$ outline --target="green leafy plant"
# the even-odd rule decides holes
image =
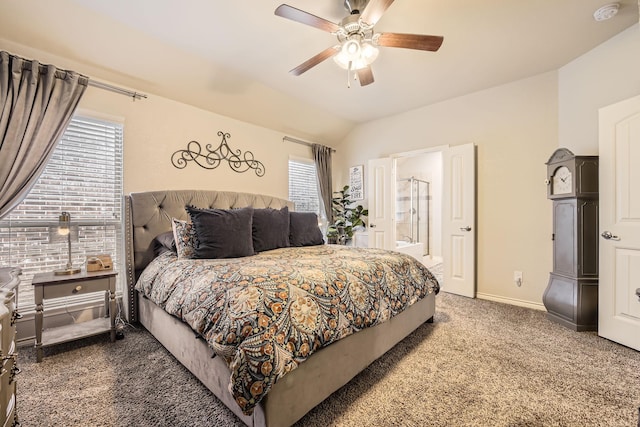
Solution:
[[[342,190],[334,192],[335,197],[332,200],[333,223],[329,225],[327,232],[327,236],[330,241],[336,239],[338,243],[345,243],[353,238],[354,229],[360,226],[365,228],[366,224],[363,218],[368,216],[368,210],[364,209],[362,205],[352,206],[355,203],[350,199],[349,186],[345,185]],[[339,241],[341,235],[344,236],[344,242]]]

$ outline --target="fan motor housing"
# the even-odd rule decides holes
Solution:
[[[344,18],[341,22],[341,26],[343,27],[347,34],[354,34],[360,32],[361,28],[359,20],[359,14],[353,14],[355,15],[350,15]]]
[[[344,4],[345,8],[349,11],[350,14],[361,14],[364,9],[366,6],[369,0],[344,0]]]

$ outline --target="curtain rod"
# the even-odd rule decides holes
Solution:
[[[303,145],[305,145],[310,147],[314,144],[312,143],[294,138],[288,136],[284,136],[283,139],[283,141],[287,141]],[[331,151],[332,152],[336,152],[336,150],[332,148]]]
[[[87,85],[90,86],[105,90],[110,91],[131,97],[134,99],[138,99],[147,98],[146,94],[139,93],[98,81],[96,81],[91,78],[79,73],[77,73],[79,76],[88,80]],[[29,60],[23,60],[22,68],[26,70],[32,70],[32,62]],[[70,71],[62,69],[57,69],[57,73],[66,73]],[[9,54],[14,57],[22,59],[22,58]],[[60,75],[64,77],[64,74]]]
[[[145,98],[148,96],[143,93],[134,92],[134,91],[111,85],[110,84],[97,81],[80,73],[76,73],[80,77],[88,80],[87,82],[87,86],[92,86],[97,88],[102,89],[128,96],[132,97],[134,100],[139,99]],[[22,68],[25,70],[31,70],[31,66],[33,65],[33,61],[26,59],[20,58],[19,56],[13,55],[8,52],[5,52],[14,58],[19,58],[22,62]],[[67,73],[70,71],[56,67],[56,73]],[[41,68],[45,64],[40,64]],[[65,75],[63,74],[60,76],[62,77]]]
[[[94,79],[89,78],[88,85],[101,89],[132,97],[134,100],[137,99],[147,98],[147,94],[140,93],[119,87],[115,86],[105,83],[93,80]]]

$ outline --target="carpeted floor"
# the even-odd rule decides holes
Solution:
[[[577,333],[550,322],[542,312],[487,301],[470,299],[442,293],[437,298],[437,312],[434,324],[425,324],[299,421],[298,426],[609,426],[632,427],[637,426],[640,401],[640,353],[600,338],[594,333]],[[112,344],[106,335],[46,349],[44,362],[37,364],[32,348],[21,348],[19,362],[22,372],[18,378],[18,410],[22,426],[237,426],[242,424],[143,329],[127,329],[125,339]]]

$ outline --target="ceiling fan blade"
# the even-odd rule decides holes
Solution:
[[[291,74],[298,76],[312,68],[320,63],[325,60],[333,56],[340,51],[338,47],[334,46],[324,50],[290,71]]]
[[[361,15],[362,21],[370,25],[375,25],[385,12],[394,0],[370,0]]]
[[[440,47],[443,41],[443,36],[418,35],[414,34],[390,33],[380,33],[376,42],[379,46],[390,47],[395,47],[412,49],[430,51],[437,51]]]
[[[370,84],[374,82],[374,79],[371,67],[367,66],[366,68],[358,69],[357,72],[358,79],[360,82],[360,86],[365,86]]]
[[[337,32],[341,27],[334,23],[301,10],[285,4],[282,4],[275,9],[275,15],[314,27],[330,33]]]

